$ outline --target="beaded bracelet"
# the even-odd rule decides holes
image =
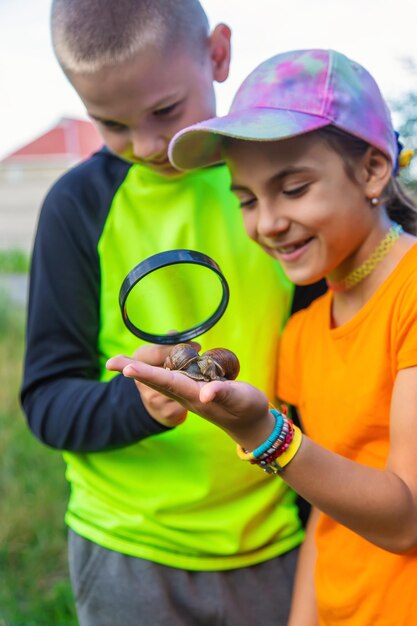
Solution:
[[[294,425],[294,436],[292,441],[288,448],[280,455],[270,462],[264,461],[260,461],[258,464],[267,474],[280,474],[284,469],[295,456],[300,448],[302,441],[302,432],[298,427]]]
[[[251,452],[249,452],[237,444],[237,453],[240,459],[245,460],[257,465],[266,472],[272,474],[279,474],[284,468],[294,457],[301,445],[302,439],[302,435],[301,430],[286,416],[286,410],[282,413],[278,411],[270,405],[270,410],[275,418],[275,426],[271,434],[266,441]]]
[[[292,424],[288,418],[283,418],[283,425],[280,433],[277,438],[272,444],[270,448],[263,454],[258,457],[257,456],[257,460],[263,459],[273,454],[277,455],[284,451],[283,446],[287,445],[291,442],[292,438]]]
[[[278,439],[281,433],[284,422],[285,416],[274,408],[270,408],[270,411],[273,415],[275,419],[275,425],[273,431],[266,441],[259,446],[253,451],[249,452],[237,444],[237,454],[241,460],[250,461],[255,461],[264,455]]]
[[[259,464],[263,462],[269,463],[277,457],[282,455],[292,442],[294,435],[294,429],[292,424],[288,423],[288,431],[284,441],[278,445],[274,445],[267,453],[258,459],[254,459],[250,461],[253,464]]]
[[[275,418],[275,426],[271,434],[264,443],[257,447],[252,453],[255,459],[259,459],[264,453],[268,451],[271,446],[277,441],[280,436],[282,432],[284,421],[284,416],[275,409],[269,409]]]

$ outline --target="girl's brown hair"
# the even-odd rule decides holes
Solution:
[[[385,189],[381,202],[385,205],[388,214],[391,219],[402,226],[405,231],[413,235],[417,235],[417,206],[415,201],[402,184],[393,174]],[[357,160],[364,155],[369,146],[369,144],[361,139],[357,138],[350,134],[344,132],[333,126],[329,126],[315,132],[324,139],[332,149],[340,155],[345,165],[347,175],[355,182],[355,165]]]

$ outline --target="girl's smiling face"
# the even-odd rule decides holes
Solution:
[[[370,147],[355,165],[354,179],[348,175],[346,165],[340,155],[316,132],[302,136],[282,141],[259,142],[251,141],[227,140],[225,150],[227,163],[232,173],[232,189],[239,199],[247,232],[268,254],[281,262],[290,280],[297,284],[310,284],[326,276],[335,280],[346,275],[365,260],[379,242],[389,221],[382,209],[369,206],[369,198],[380,195],[389,177],[389,164],[382,154]],[[386,172],[384,182],[380,180],[382,169]]]

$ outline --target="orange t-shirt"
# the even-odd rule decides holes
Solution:
[[[364,306],[347,324],[331,329],[331,313],[332,293],[328,293],[290,319],[282,337],[279,366],[278,397],[298,407],[306,434],[319,444],[354,461],[381,469],[385,466],[389,448],[390,401],[397,370],[417,365],[417,244],[402,259],[395,269]],[[321,626],[417,626],[417,551],[407,555],[395,555],[375,546],[326,515],[321,513],[316,534],[318,553],[315,579]]]

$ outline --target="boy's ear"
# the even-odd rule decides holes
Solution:
[[[231,29],[226,25],[221,23],[216,26],[212,32],[209,38],[210,56],[212,64],[214,81],[223,82],[228,78],[231,56]]]
[[[370,146],[364,156],[365,191],[367,197],[372,198],[381,196],[392,175],[392,167],[388,158],[376,148]]]

